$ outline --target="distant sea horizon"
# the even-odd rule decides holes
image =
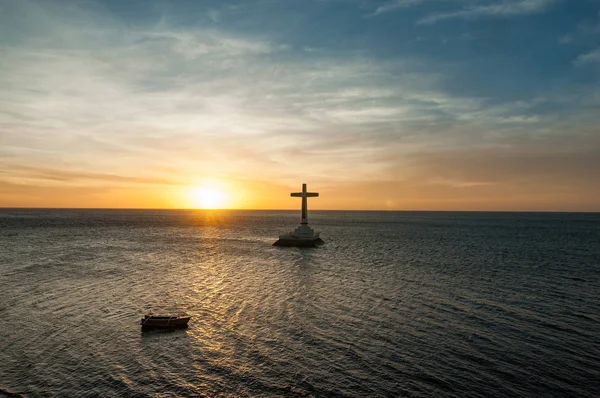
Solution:
[[[452,213],[556,213],[567,214],[571,213],[594,214],[600,213],[600,210],[459,210],[445,209],[441,210],[421,209],[322,209],[309,207],[309,212],[428,212],[433,213],[437,212]],[[161,208],[127,207],[31,207],[9,206],[0,206],[0,210],[91,210],[114,210],[118,211],[123,210],[160,211],[251,211],[282,211],[299,212],[300,209],[289,208],[281,209],[228,208]]]

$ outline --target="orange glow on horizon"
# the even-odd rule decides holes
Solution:
[[[59,183],[42,185],[0,183],[0,207],[81,208],[199,209],[213,210],[217,209],[300,210],[300,201],[289,194],[300,189],[299,183],[293,182],[288,183],[240,178],[209,179],[182,172],[178,181],[170,184],[121,184],[101,185],[97,183],[71,185]],[[389,181],[361,182],[340,184],[318,181],[309,181],[310,189],[320,193],[319,198],[309,202],[309,212],[315,210],[401,210],[458,211],[598,211],[598,189],[590,187],[590,196],[583,201],[581,189],[570,192],[549,192],[544,184],[522,186],[518,183],[502,185],[502,192],[494,185],[472,185],[459,187],[440,184],[405,183]]]

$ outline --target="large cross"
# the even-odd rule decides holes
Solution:
[[[306,183],[302,183],[302,192],[292,193],[291,192],[291,197],[301,197],[302,199],[302,217],[301,224],[308,224],[307,217],[307,198],[310,197],[318,197],[319,193],[307,192]]]

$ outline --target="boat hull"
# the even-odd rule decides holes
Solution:
[[[178,328],[186,328],[191,317],[179,317],[157,316],[146,316],[140,320],[141,327],[146,329],[155,328],[167,329]]]

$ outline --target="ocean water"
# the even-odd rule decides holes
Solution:
[[[296,227],[299,212],[223,211],[31,210],[4,209],[0,211],[0,385],[8,391],[32,397],[160,397],[191,396],[228,397],[600,397],[600,214],[403,212],[309,212],[311,225],[321,232],[326,245],[316,249],[272,247],[278,235]],[[185,312],[193,317],[187,330],[141,332],[138,318],[149,312]]]

